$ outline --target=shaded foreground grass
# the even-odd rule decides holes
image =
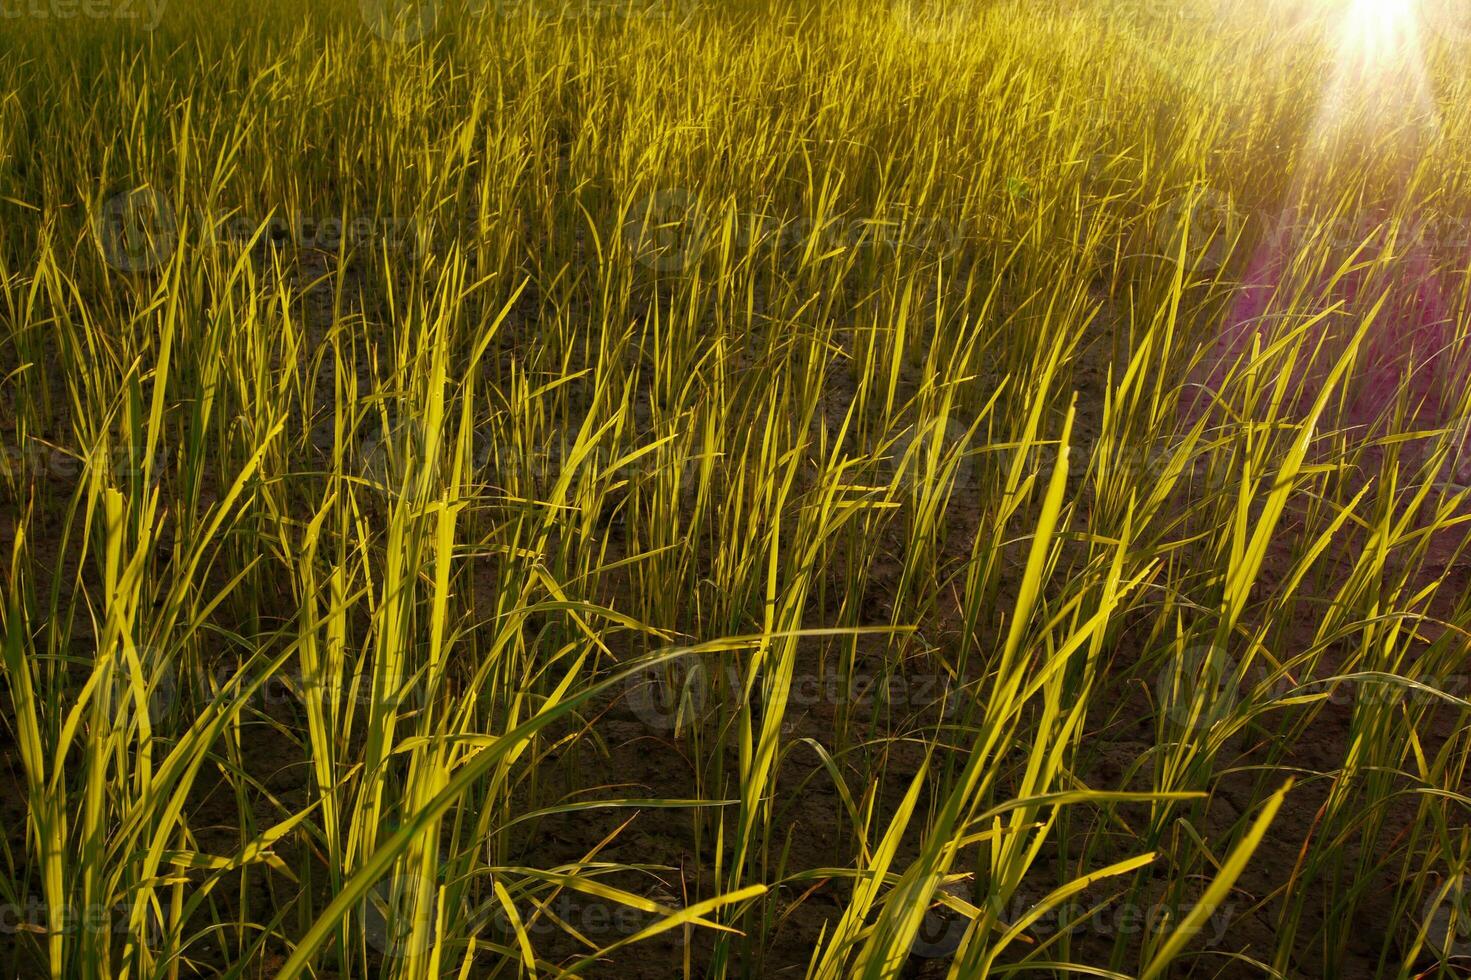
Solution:
[[[1436,113],[1340,102],[1324,127],[1335,9],[1256,0],[1213,20],[1207,3],[620,3],[424,5],[385,21],[372,4],[176,3],[159,24],[21,19],[0,44],[0,568],[4,696],[0,956],[25,976],[979,976],[1078,968],[1099,976],[1458,976],[1469,959],[1468,708],[1464,338],[1471,253],[1465,41],[1441,19],[1424,37]]]

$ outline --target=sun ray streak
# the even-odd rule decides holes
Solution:
[[[1423,56],[1425,11],[1420,0],[1347,0],[1332,34],[1333,67],[1282,204],[1249,258],[1201,391],[1218,391],[1222,377],[1258,335],[1269,333],[1284,293],[1302,288],[1300,262],[1306,251],[1331,250],[1332,261],[1320,263],[1308,286],[1320,311],[1342,302],[1349,308],[1388,287],[1390,300],[1366,347],[1355,396],[1342,423],[1371,427],[1386,417],[1399,394],[1409,394],[1415,421],[1431,426],[1446,422],[1436,392],[1463,376],[1467,354],[1457,349],[1449,286],[1431,244],[1421,237],[1426,216],[1414,201],[1414,176],[1441,127]],[[1359,188],[1345,197],[1332,192],[1346,168],[1362,177]],[[1301,397],[1311,400],[1316,384],[1310,372],[1301,377]],[[1331,272],[1352,254],[1356,262],[1352,272]]]

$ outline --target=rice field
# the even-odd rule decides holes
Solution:
[[[1471,966],[1471,5],[1438,0],[0,0],[0,974],[7,978],[500,978],[1465,977]]]

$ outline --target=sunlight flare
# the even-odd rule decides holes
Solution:
[[[1360,116],[1360,125],[1375,129],[1423,120],[1434,122],[1435,110],[1423,58],[1422,0],[1349,0],[1336,39],[1334,71],[1317,129],[1324,137],[1340,130],[1350,117]]]

